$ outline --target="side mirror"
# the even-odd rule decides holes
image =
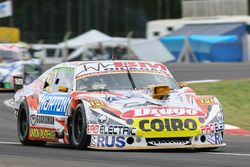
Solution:
[[[64,92],[68,92],[68,88],[64,86],[59,86],[58,89],[58,91]]]
[[[23,84],[24,82],[23,78],[18,76],[14,76],[13,78],[14,90],[16,93],[17,91],[18,90],[23,88]]]
[[[188,83],[184,82],[180,82],[178,83],[181,88],[189,86],[188,85]]]

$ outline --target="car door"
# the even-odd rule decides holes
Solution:
[[[68,107],[71,99],[70,94],[72,90],[73,78],[73,73],[74,73],[72,68],[64,68],[66,67],[62,68],[55,69],[50,73],[49,73],[45,82],[43,90],[40,94],[39,97],[39,101],[38,114],[43,114],[57,116],[66,116]]]

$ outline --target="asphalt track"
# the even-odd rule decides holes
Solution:
[[[165,166],[184,167],[213,166],[238,167],[242,166],[247,167],[250,163],[250,136],[239,136],[225,135],[225,141],[228,146],[209,152],[199,152],[191,150],[179,150],[137,151],[123,151],[119,152],[115,151],[102,151],[90,150],[80,151],[66,145],[54,144],[48,144],[44,147],[30,147],[20,145],[17,137],[15,116],[12,109],[4,105],[2,102],[13,97],[13,93],[0,93],[0,167],[31,167],[35,166],[39,167],[50,166],[66,167],[71,166],[83,166],[94,167],[98,166],[105,167],[134,166],[150,167]],[[168,65],[171,71],[178,81],[213,79],[237,79],[250,78],[250,66],[249,64],[217,65],[202,66],[198,64],[193,66],[193,68],[188,65]]]
[[[199,63],[195,63],[191,64],[166,64],[167,66],[170,70],[177,81],[183,81],[204,80],[209,80],[213,79],[218,80],[227,80],[242,79],[246,79],[246,78],[250,79],[250,64],[248,63],[209,63],[205,64]]]

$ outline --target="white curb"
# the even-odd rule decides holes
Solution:
[[[7,106],[11,108],[13,108],[13,103],[14,105],[13,99],[7,99],[9,100],[5,100],[3,103]]]
[[[225,124],[225,129],[240,129],[240,127],[235,126],[227,124]]]
[[[203,80],[189,81],[185,81],[183,82],[190,83],[205,83],[218,82],[223,80],[218,80],[214,79],[212,80]]]

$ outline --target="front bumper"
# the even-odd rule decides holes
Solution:
[[[220,133],[216,133],[204,135],[189,137],[182,137],[160,138],[147,138],[135,136],[121,136],[95,135],[91,135],[91,142],[89,148],[96,149],[113,150],[117,150],[150,149],[175,149],[190,148],[194,149],[207,148],[217,148],[222,147],[227,145],[223,142],[223,134],[222,132]]]
[[[115,148],[101,147],[90,146],[87,148],[102,150],[149,150],[154,149],[152,150],[169,149],[204,149],[208,148],[206,149],[212,148],[210,149],[217,148],[218,148],[226,146],[226,143],[221,143],[223,144],[219,144],[215,146],[215,145],[210,144],[198,145],[199,144],[195,145],[191,145],[179,146],[137,146],[139,147],[128,146],[123,148],[119,148],[113,147]]]

